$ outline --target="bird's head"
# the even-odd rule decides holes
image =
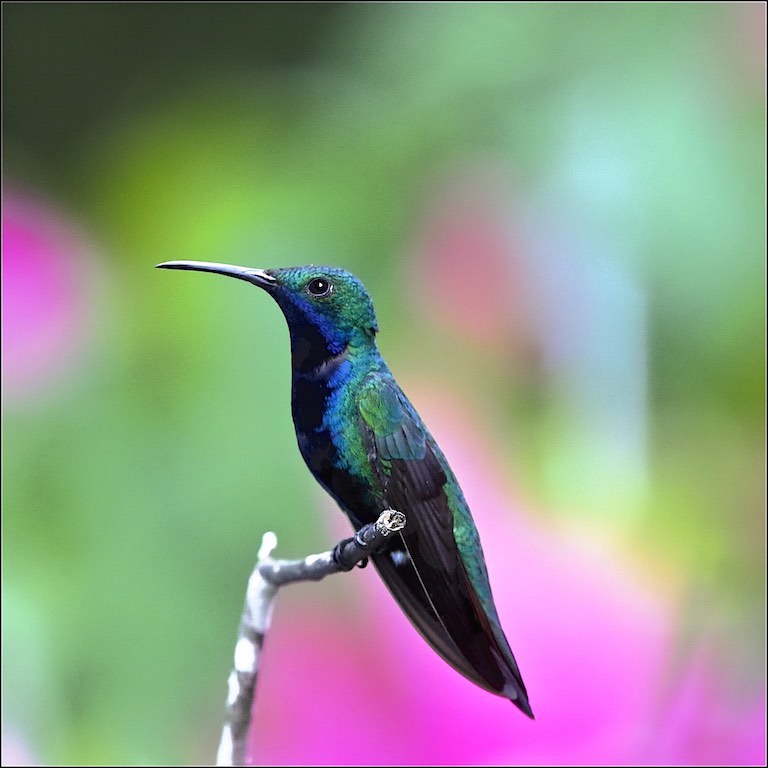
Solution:
[[[357,346],[372,342],[378,327],[372,301],[362,283],[352,273],[339,268],[314,265],[263,270],[232,265],[193,261],[170,261],[156,265],[161,268],[202,271],[221,274],[250,282],[262,288],[273,297],[283,311],[293,338],[296,333],[316,333],[331,353],[337,353],[348,346]]]

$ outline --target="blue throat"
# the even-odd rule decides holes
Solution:
[[[349,344],[337,336],[333,337],[327,330],[307,321],[299,322],[289,320],[292,366],[292,407],[295,426],[301,444],[303,435],[309,437],[322,429],[332,394],[348,379],[353,365],[347,358]]]
[[[318,378],[329,361],[343,354],[348,345],[339,338],[330,338],[315,325],[306,322],[302,323],[289,323],[291,347],[292,366],[294,377],[313,379]]]

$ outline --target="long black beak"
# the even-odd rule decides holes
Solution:
[[[221,274],[243,280],[254,284],[260,287],[267,289],[277,284],[276,278],[261,269],[225,264],[197,261],[169,261],[155,265],[159,268],[201,271]]]

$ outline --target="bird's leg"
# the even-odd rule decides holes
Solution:
[[[360,555],[361,551],[373,554],[379,551],[385,547],[391,534],[402,530],[405,526],[406,519],[404,514],[396,510],[386,508],[374,523],[362,527],[352,538],[343,540],[336,545],[331,553],[332,559],[341,571],[348,571],[357,565],[364,567],[368,559],[367,555]]]

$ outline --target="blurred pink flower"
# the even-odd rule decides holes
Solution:
[[[474,343],[516,345],[522,342],[512,336],[524,330],[528,290],[527,281],[521,271],[524,265],[517,223],[513,219],[508,183],[496,171],[473,165],[470,171],[462,170],[442,185],[424,216],[414,244],[415,253],[410,261],[416,277],[412,282],[414,303],[424,314],[440,323],[441,327]]]
[[[73,368],[86,335],[87,319],[86,245],[72,222],[34,196],[6,189],[3,194],[2,228],[3,232],[2,263],[2,359],[4,392],[8,398],[21,399],[51,388],[67,371]]]
[[[621,764],[646,762],[760,762],[764,723],[759,705],[746,703],[743,716],[719,702],[710,662],[697,658],[668,699],[665,683],[677,630],[673,600],[649,591],[618,557],[547,529],[524,512],[501,467],[492,460],[491,437],[478,435],[476,423],[455,399],[435,393],[444,389],[410,387],[423,413],[457,473],[480,531],[499,613],[527,685],[537,721],[531,723],[509,703],[470,684],[438,658],[410,626],[372,569],[343,577],[347,589],[364,592],[366,600],[344,613],[334,604],[322,605],[327,584],[301,586],[292,594],[282,593],[265,649],[254,718],[252,758],[255,763],[331,764]]]
[[[676,685],[663,713],[663,724],[649,750],[649,761],[661,764],[693,764],[765,765],[766,704],[764,695],[752,699],[738,700],[729,692],[730,686],[709,648],[702,643],[694,652]]]

